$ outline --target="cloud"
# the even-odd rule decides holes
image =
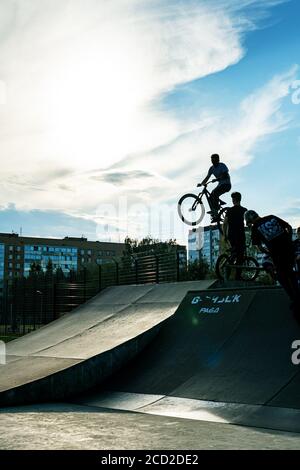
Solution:
[[[180,194],[191,191],[195,191],[196,183],[200,181],[206,173],[210,162],[209,156],[215,151],[220,153],[223,159],[230,168],[233,184],[238,180],[238,170],[249,164],[255,158],[255,151],[259,143],[274,133],[282,132],[290,126],[292,117],[282,111],[283,104],[291,91],[291,86],[299,69],[295,66],[285,73],[274,77],[260,89],[256,90],[242,101],[237,108],[232,108],[225,110],[218,110],[218,118],[207,122],[207,126],[197,129],[178,137],[167,145],[156,148],[152,152],[129,157],[113,167],[115,171],[131,171],[140,165],[148,172],[158,172],[165,177],[164,183],[159,186],[154,187],[144,180],[144,190],[147,196],[143,198],[139,193],[138,198],[144,203],[154,200],[163,204],[165,200],[170,203],[169,212],[176,213],[176,202]],[[286,217],[290,217],[291,223],[297,223],[296,212],[292,214],[287,212]],[[205,222],[209,223],[206,217]]]
[[[279,210],[279,216],[283,218],[288,220],[291,225],[295,228],[300,226],[300,199],[297,199],[293,200],[289,200],[287,204],[282,204]]]
[[[163,146],[154,149],[148,153],[134,155],[113,166],[114,170],[132,170],[140,163],[147,172],[159,172],[171,181],[176,177],[176,185],[188,185],[188,181],[193,182],[207,171],[210,161],[208,157],[214,152],[219,153],[228,164],[232,170],[237,170],[250,163],[253,157],[254,150],[259,141],[269,135],[284,130],[290,123],[291,117],[281,111],[283,100],[290,94],[291,86],[295,78],[298,69],[295,65],[286,73],[276,76],[262,87],[244,99],[237,108],[230,108],[226,110],[217,110],[215,119],[208,120],[206,126],[200,127],[176,137],[176,139]]]
[[[97,181],[101,181],[109,183],[116,185],[120,185],[133,180],[140,180],[146,178],[153,178],[154,175],[144,171],[136,170],[134,171],[122,172],[103,172],[99,174],[91,176],[90,179]]]
[[[15,0],[2,3],[2,42],[0,46],[0,69],[8,86],[8,102],[0,116],[0,149],[10,166],[20,164],[20,153],[28,165],[28,171],[34,171],[42,162],[49,161],[59,164],[64,161],[78,169],[92,168],[101,162],[104,167],[121,160],[128,154],[144,151],[162,145],[183,131],[178,122],[152,105],[153,99],[173,90],[181,84],[218,72],[238,62],[244,56],[243,33],[253,27],[253,15],[247,12],[249,5],[255,5],[261,13],[277,2],[245,1],[236,2],[184,0],[154,1],[139,0],[106,2],[95,0],[43,0]]]
[[[68,235],[81,237],[83,234],[91,240],[96,240],[96,225],[94,221],[90,220],[85,220],[55,211],[45,211],[33,210],[25,212],[16,210],[18,209],[13,205],[11,204],[6,207],[0,207],[1,215],[1,232],[10,233],[20,233],[21,228],[23,236],[49,237],[56,238],[62,238]],[[51,233],[49,233],[49,224],[51,227]]]
[[[201,112],[184,122],[171,110],[160,107],[160,98],[190,82],[224,70],[240,61],[246,53],[243,43],[245,33],[256,28],[270,9],[281,1],[239,0],[180,1],[116,0],[107,3],[96,0],[27,0],[5,0],[0,4],[0,80],[6,81],[7,103],[0,107],[0,151],[2,158],[1,173],[0,204],[14,203],[20,209],[28,211],[32,209],[59,211],[92,219],[97,204],[116,200],[125,189],[129,200],[139,197],[144,200],[171,198],[207,169],[207,156],[217,144],[225,158],[236,169],[250,161],[252,148],[263,136],[279,130],[286,123],[278,111],[289,79],[280,77],[256,95],[248,99],[239,110],[230,110],[230,116],[222,110]],[[94,168],[103,168],[101,175]]]

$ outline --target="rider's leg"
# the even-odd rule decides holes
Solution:
[[[231,190],[231,185],[229,184],[219,184],[211,193],[210,201],[210,205],[212,210],[213,215],[216,215],[218,211],[219,207],[219,197],[223,194]]]
[[[244,261],[245,253],[245,245],[243,244],[237,243],[235,247],[236,253],[236,254],[237,265],[242,265]],[[241,280],[241,272],[242,272],[241,268],[237,268],[236,271],[235,276],[236,280]]]

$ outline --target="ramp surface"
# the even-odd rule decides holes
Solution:
[[[7,345],[7,365],[1,366],[0,385],[0,406],[60,399],[85,390],[99,383],[141,351],[157,332],[161,323],[173,314],[189,290],[197,288],[207,289],[214,281],[196,281],[181,283],[150,285],[122,286],[109,288],[79,308],[50,324]]]
[[[177,312],[165,322],[155,338],[136,359],[121,370],[117,377],[105,384],[106,390],[117,393],[116,403],[111,395],[111,407],[130,406],[132,410],[140,410],[144,407],[163,408],[166,404],[166,398],[188,399],[202,402],[191,406],[196,408],[203,405],[203,401],[219,403],[223,414],[227,402],[228,407],[234,404],[261,406],[279,406],[277,416],[285,416],[288,423],[285,427],[300,428],[291,422],[291,416],[296,416],[299,422],[299,413],[295,414],[285,408],[300,409],[299,366],[295,366],[291,361],[292,351],[291,346],[294,340],[300,338],[300,329],[288,308],[288,300],[284,292],[278,288],[259,289],[215,290],[188,293]],[[83,398],[81,402],[86,404],[97,403],[97,394],[92,396]],[[270,416],[272,412],[263,411],[259,407],[259,416]],[[249,417],[249,407],[244,409]],[[104,397],[99,395],[99,404]],[[135,395],[139,398],[135,405]]]

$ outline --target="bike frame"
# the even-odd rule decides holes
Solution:
[[[236,259],[236,255],[232,247],[229,247],[225,252],[225,254],[227,254],[229,258],[229,261],[228,268],[240,269],[245,268],[245,265],[241,265],[233,264],[235,259]],[[244,259],[248,257],[252,258],[251,257],[248,253],[248,249],[250,248],[250,245],[246,245],[245,248],[243,256]],[[247,269],[249,270],[253,270],[262,271],[265,269],[262,267],[254,267],[248,266]]]
[[[192,209],[193,210],[195,210],[197,207],[197,205],[202,203],[202,200],[204,196],[205,196],[210,209],[211,209],[210,199],[211,193],[208,191],[207,186],[208,185],[205,185],[203,190],[198,194],[197,198],[193,204]]]

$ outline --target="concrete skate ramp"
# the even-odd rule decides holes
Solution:
[[[85,390],[99,383],[141,351],[157,332],[161,323],[174,313],[189,290],[197,288],[207,289],[214,281],[196,281],[192,282],[151,285],[120,286],[107,289],[77,309],[50,324],[7,345],[7,365],[0,365],[0,406],[60,399]]]
[[[293,341],[300,338],[300,329],[288,308],[288,298],[280,288],[265,288],[263,289],[213,290],[198,292],[190,292],[185,298],[176,314],[170,318],[164,324],[156,337],[133,362],[124,367],[117,377],[107,383],[105,389],[109,391],[140,394],[138,396],[173,397],[232,404],[272,405],[289,408],[300,408],[300,383],[299,366],[295,366],[291,361],[292,351],[291,346]]]

